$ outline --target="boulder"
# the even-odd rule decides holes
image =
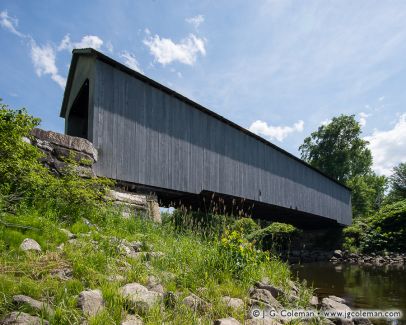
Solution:
[[[26,313],[17,311],[15,311],[7,315],[1,320],[0,319],[0,324],[5,325],[48,325],[49,323],[48,321],[35,316],[32,316]]]
[[[230,317],[228,318],[226,318],[218,319],[214,321],[214,325],[241,325],[241,323],[234,318]]]
[[[68,238],[69,239],[75,239],[77,236],[69,231],[70,230],[64,229],[60,229],[60,231],[64,233]]]
[[[36,300],[28,296],[22,295],[16,295],[14,296],[13,297],[13,303],[18,306],[25,305],[29,306],[30,308],[39,312],[44,312],[48,314],[49,315],[54,315],[54,311],[52,307],[48,304],[47,303]]]
[[[126,203],[143,207],[147,205],[147,200],[145,195],[134,193],[118,191],[119,190],[110,190],[108,196],[109,194],[110,199],[115,200],[113,201],[119,202]]]
[[[251,299],[250,304],[253,305],[260,303],[263,303],[270,306],[272,308],[279,310],[283,308],[281,304],[274,298],[270,291],[269,291],[265,289],[260,289],[256,288],[251,292],[250,297]]]
[[[99,312],[104,309],[104,302],[101,291],[97,289],[98,290],[90,290],[82,291],[79,295],[78,302],[78,306],[83,312],[86,316],[93,316],[97,314]]]
[[[187,306],[193,310],[196,311],[202,312],[206,312],[211,308],[211,304],[205,301],[193,293],[183,299],[183,304]]]
[[[139,310],[144,312],[148,311],[151,307],[162,300],[162,294],[154,291],[150,291],[145,287],[138,283],[131,283],[127,284],[120,289],[120,292],[123,297],[129,304],[131,308]]]
[[[147,282],[147,286],[148,290],[156,292],[162,294],[164,293],[164,289],[158,278],[154,276],[149,276]]]
[[[351,309],[346,305],[328,297],[329,298],[323,298],[321,304],[321,308],[325,310],[329,310],[346,311],[351,311]]]
[[[269,291],[274,298],[276,298],[280,297],[284,295],[284,292],[280,289],[272,285],[261,282],[257,282],[253,285],[257,288],[262,289]]]
[[[238,310],[244,308],[244,304],[245,305],[243,300],[238,298],[234,298],[227,296],[225,296],[221,298],[221,301],[230,308],[234,310]]]
[[[343,256],[343,252],[340,250],[336,250],[333,252],[333,256],[337,258],[342,258]]]
[[[346,304],[346,300],[340,297],[334,296],[335,295],[331,295],[327,297],[330,298],[330,299],[342,304]]]
[[[318,298],[318,297],[313,295],[310,299],[309,304],[314,307],[317,307],[319,303]]]
[[[66,148],[71,149],[88,154],[92,157],[94,161],[97,161],[97,151],[94,147],[91,142],[83,138],[66,135],[51,131],[46,131],[38,128],[34,128],[31,133],[35,138]]]
[[[144,323],[141,318],[137,315],[132,315],[128,314],[121,323],[121,325],[143,325]]]
[[[27,239],[24,239],[20,246],[20,249],[24,251],[34,251],[41,252],[41,246],[35,240],[30,238],[25,238]]]

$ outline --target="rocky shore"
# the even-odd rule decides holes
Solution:
[[[406,253],[390,253],[382,254],[372,253],[368,254],[358,253],[352,253],[346,250],[322,251],[321,250],[305,251],[294,250],[290,252],[285,251],[280,254],[282,259],[287,261],[292,264],[319,262],[345,263],[375,266],[386,266],[384,265],[402,266],[406,266]]]
[[[205,298],[205,294],[208,289],[204,287],[198,288],[195,293],[189,292],[187,296],[181,292],[175,292],[167,290],[159,277],[152,275],[148,276],[146,283],[126,282],[125,277],[119,274],[109,275],[109,281],[120,283],[119,295],[125,302],[128,308],[128,312],[123,319],[121,325],[142,325],[145,321],[139,316],[158,305],[162,308],[168,308],[176,304],[181,304],[200,314],[210,313],[213,307],[211,302]],[[247,317],[242,323],[232,317],[223,318],[214,320],[213,324],[223,325],[256,324],[282,325],[290,320],[283,313],[288,310],[292,310],[299,300],[299,289],[293,281],[289,281],[288,288],[281,288],[270,284],[269,279],[265,278],[261,281],[255,282],[244,299],[228,296],[221,297],[221,303],[230,310],[242,310]],[[51,303],[34,299],[29,296],[20,294],[12,296],[12,302],[15,307],[14,311],[6,315],[0,320],[0,324],[51,324],[47,319],[55,314],[55,310]],[[124,256],[139,260],[147,264],[153,259],[160,259],[164,254],[160,252],[151,251],[151,247],[142,242],[131,242],[114,237],[108,237],[107,241]],[[106,308],[106,301],[100,288],[87,288],[78,294],[76,301],[77,308],[81,310],[83,317],[80,324],[87,324],[87,318],[96,316]],[[334,296],[320,298],[314,295],[309,298],[307,309],[321,312],[325,311],[334,312],[343,311],[350,312],[351,310],[344,299]],[[302,319],[302,324],[310,324],[315,321],[321,324],[341,324],[352,325],[363,324],[367,325],[372,324],[368,319],[329,319],[316,316],[312,319]],[[79,248],[91,233],[78,236],[65,229],[59,229],[67,236],[68,241],[57,248],[61,252],[67,246],[72,245]],[[28,253],[41,253],[42,249],[38,242],[31,238],[25,238],[20,246],[21,250]],[[54,275],[63,281],[72,279],[72,269],[62,269],[57,271]],[[97,249],[99,242],[92,239],[91,244]],[[176,276],[171,273],[166,276]]]

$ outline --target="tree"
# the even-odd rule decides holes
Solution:
[[[372,172],[366,175],[355,176],[347,181],[346,185],[352,189],[352,200],[353,214],[355,217],[362,216],[367,216],[372,214],[376,211],[380,209],[382,203],[385,196],[385,191],[387,187],[387,180],[385,176],[379,176]]]
[[[354,217],[366,216],[379,209],[382,203],[387,184],[386,177],[377,175],[371,170],[372,162],[372,158],[371,151],[367,148],[368,142],[361,138],[361,128],[359,124],[355,119],[354,115],[341,115],[333,118],[329,124],[320,126],[317,131],[313,132],[309,137],[305,138],[304,143],[298,148],[301,152],[301,157],[311,165],[317,168],[330,176],[346,185],[352,189],[352,204]]]
[[[345,183],[350,179],[356,176],[365,175],[371,172],[372,160],[371,152],[367,147],[368,142],[361,138],[361,128],[359,124],[355,119],[354,115],[341,115],[333,118],[329,124],[320,126],[317,131],[313,132],[310,136],[304,139],[304,143],[299,148],[302,159],[340,182]]]
[[[393,201],[392,202],[400,200],[406,199],[406,163],[400,163],[399,165],[393,168],[393,173],[390,177],[390,180],[391,190],[388,196],[389,201]]]

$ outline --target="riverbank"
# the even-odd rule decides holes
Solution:
[[[386,266],[384,265],[405,266],[406,264],[406,253],[386,253],[382,254],[374,253],[367,254],[359,253],[353,253],[346,250],[322,251],[324,250],[294,250],[292,251],[286,251],[279,253],[282,259],[293,265],[298,264],[318,262],[331,262],[337,264],[344,263],[365,265]]]

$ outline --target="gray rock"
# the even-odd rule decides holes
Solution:
[[[143,325],[144,323],[141,318],[137,315],[129,315],[129,313],[121,323],[121,325]]]
[[[94,147],[91,142],[86,139],[67,135],[62,134],[55,132],[49,131],[45,131],[39,128],[35,128],[30,132],[35,138],[55,144],[66,148],[71,149],[88,154],[92,157],[94,161],[97,161],[97,151]]]
[[[51,275],[64,281],[71,279],[72,279],[73,275],[73,270],[70,268],[62,268],[58,269],[55,269],[51,271]]]
[[[109,194],[108,194],[110,198],[111,199],[117,202],[122,202],[131,204],[139,206],[146,206],[147,204],[147,199],[145,195],[134,193],[120,191],[114,190],[110,190]]]
[[[51,316],[54,315],[54,311],[52,307],[48,304],[47,303],[36,300],[28,296],[22,295],[16,295],[14,296],[13,297],[13,303],[18,306],[25,305],[29,306],[32,309],[40,312],[42,311],[46,313]]]
[[[211,304],[205,301],[193,293],[183,299],[183,304],[187,306],[193,310],[196,311],[202,312],[206,312],[211,308]]]
[[[158,303],[162,300],[162,294],[158,293],[159,292],[150,291],[145,287],[138,283],[131,283],[127,284],[120,289],[120,292],[123,297],[130,305],[130,307],[144,312],[148,311],[152,306]]]
[[[227,296],[225,296],[221,298],[221,301],[230,308],[237,310],[244,308],[245,305],[243,300],[238,298],[234,298]]]
[[[161,215],[160,212],[160,208],[158,202],[154,199],[149,199],[147,200],[148,214],[149,218],[153,221],[157,223],[162,223]]]
[[[327,297],[330,298],[330,299],[342,304],[346,304],[346,300],[340,297],[334,296],[335,295],[331,295]]]
[[[132,241],[134,242],[130,242],[129,245],[133,250],[135,252],[141,252],[144,245],[144,243],[139,241]]]
[[[346,311],[351,311],[351,309],[346,305],[337,301],[332,299],[330,297],[328,298],[323,298],[321,304],[321,308],[325,310],[329,310]]]
[[[214,325],[241,325],[241,323],[234,318],[230,317],[228,318],[226,318],[218,319],[214,321]]]
[[[264,303],[268,305],[277,310],[279,310],[283,308],[281,304],[274,298],[270,291],[269,291],[265,289],[257,289],[259,288],[255,289],[251,292],[250,297],[253,303],[257,302]]]
[[[41,252],[41,246],[35,240],[30,238],[25,238],[27,239],[24,239],[20,246],[20,249],[24,251],[34,251]]]
[[[261,282],[257,282],[253,285],[257,288],[262,289],[269,291],[274,298],[276,298],[280,297],[284,295],[284,292],[280,289],[272,285]]]
[[[1,320],[0,319],[0,324],[5,325],[47,325],[50,323],[47,321],[35,316],[32,316],[26,313],[17,311],[15,311],[7,315]]]
[[[59,230],[64,233],[68,238],[69,239],[73,239],[77,238],[77,236],[69,231],[70,230],[64,229],[63,228]]]
[[[319,300],[318,302],[318,298],[317,296],[313,296],[311,297],[309,302],[311,306],[316,307],[318,306]]]
[[[150,275],[149,277],[148,275],[147,282],[147,288],[155,286],[159,284],[160,284],[160,280],[155,276],[154,275]]]
[[[333,252],[333,256],[337,258],[342,258],[343,256],[343,252],[340,250],[336,250]]]
[[[101,291],[97,289],[95,290],[90,290],[82,291],[79,295],[78,302],[78,306],[83,312],[86,316],[93,316],[97,314],[99,312],[104,309],[104,302]]]

